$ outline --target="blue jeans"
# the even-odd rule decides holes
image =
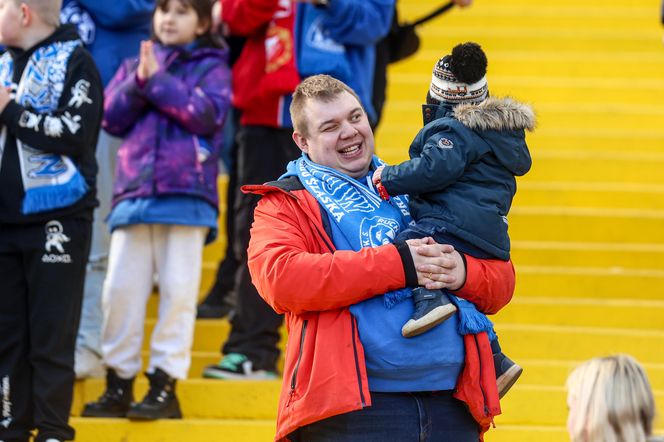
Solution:
[[[452,397],[452,391],[403,393],[371,393],[372,406],[357,411],[335,416],[304,426],[288,437],[296,442],[462,442],[477,442],[479,438],[479,427],[463,403]]]

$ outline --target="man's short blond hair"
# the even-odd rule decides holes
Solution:
[[[354,90],[344,83],[328,75],[320,74],[306,78],[298,85],[293,94],[293,98],[289,108],[294,130],[304,136],[308,136],[307,117],[305,113],[305,107],[308,100],[320,100],[327,103],[333,101],[336,97],[344,92],[348,92],[355,97],[361,107],[361,100]]]
[[[62,0],[14,0],[17,5],[24,3],[29,6],[32,11],[39,16],[40,19],[46,24],[52,26],[59,26],[60,22],[60,11],[62,7]]]

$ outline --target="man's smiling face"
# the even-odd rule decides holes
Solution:
[[[346,90],[330,101],[324,101],[317,99],[308,99],[305,106],[304,113],[307,119],[307,136],[296,132],[293,137],[301,150],[308,154],[311,160],[318,164],[329,167],[355,178],[361,178],[368,173],[374,151],[374,138],[367,116],[358,100]]]

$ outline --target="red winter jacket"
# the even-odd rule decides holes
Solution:
[[[275,0],[222,0],[222,19],[227,25],[231,34],[246,37],[244,47],[233,68],[233,105],[241,111],[241,124],[246,125],[255,125],[273,127],[290,126],[288,111],[289,101],[284,98],[289,97],[300,82],[300,78],[295,63],[295,51],[294,30],[296,2]],[[265,51],[267,47],[271,48],[269,54]]]
[[[319,204],[294,178],[259,186],[244,186],[243,191],[263,195],[255,211],[248,253],[248,263],[253,282],[261,296],[279,313],[284,313],[289,337],[286,353],[275,440],[282,441],[297,428],[332,416],[371,406],[363,349],[357,331],[357,325],[347,306],[407,285],[404,265],[395,245],[387,245],[355,251],[336,250],[324,227]],[[487,430],[494,416],[500,413],[491,349],[486,333],[465,336],[466,359],[464,369],[459,378],[455,396],[466,403],[483,430]],[[466,256],[467,276],[465,285],[456,294],[469,300],[485,313],[495,313],[510,301],[514,286],[514,270],[510,261],[476,259]]]

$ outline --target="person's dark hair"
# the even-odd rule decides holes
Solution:
[[[212,7],[214,3],[214,0],[175,0],[182,3],[183,5],[191,7],[195,12],[200,22],[206,24],[208,28],[208,31],[197,39],[198,46],[219,47],[227,47],[223,38],[212,31]],[[156,0],[154,12],[158,9],[163,9],[164,11],[170,0]],[[152,40],[158,41],[153,28],[152,31]]]

